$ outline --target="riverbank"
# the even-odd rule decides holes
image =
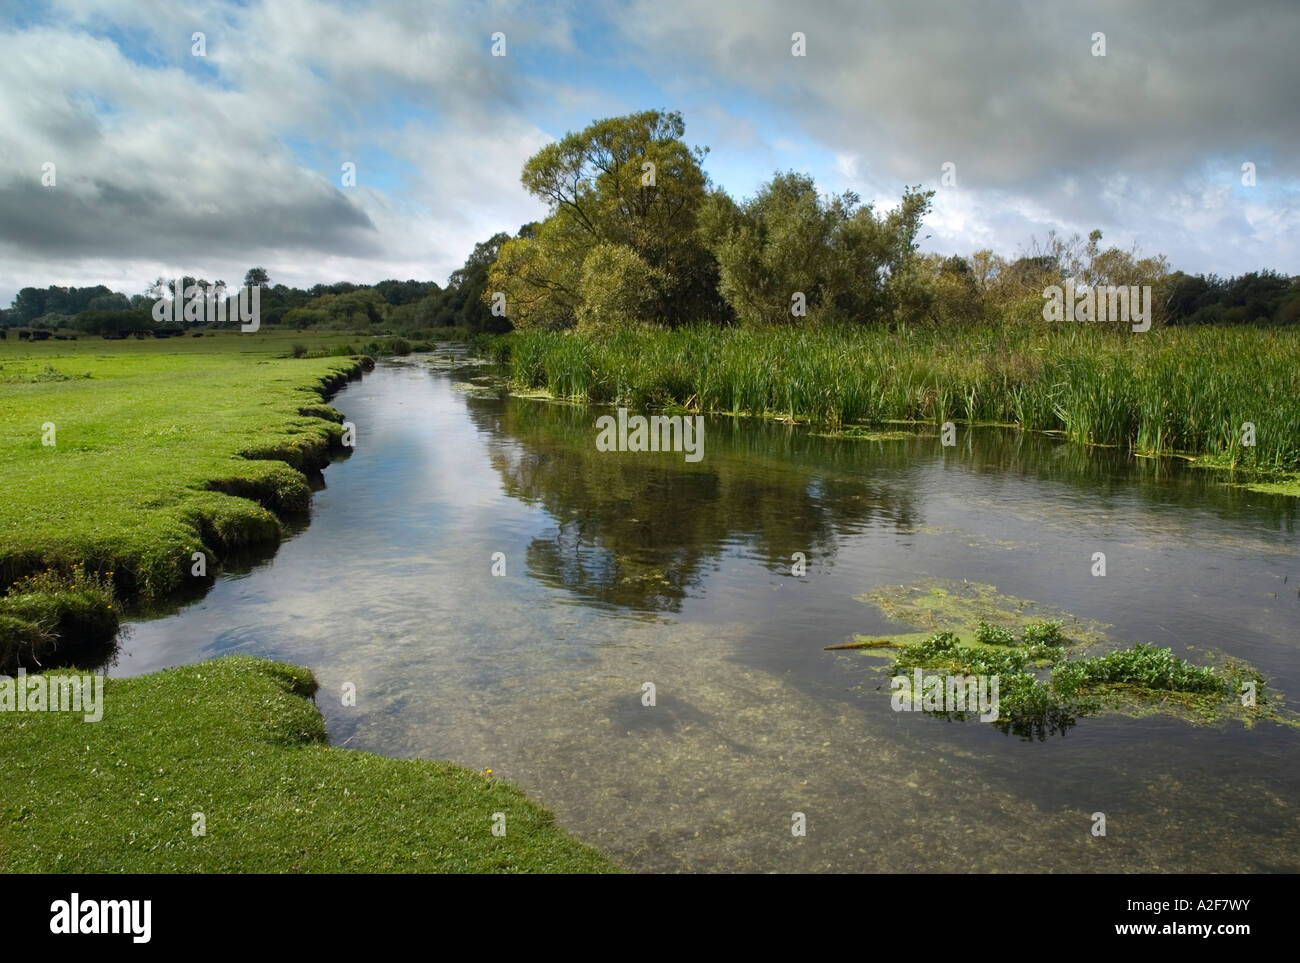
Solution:
[[[1137,334],[1108,332],[1079,326],[1049,329],[1005,326],[941,331],[862,328],[785,329],[647,328],[597,334],[527,331],[514,333],[488,350],[508,365],[513,389],[546,392],[554,397],[645,408],[679,409],[804,421],[837,429],[898,423],[996,425],[1057,434],[1085,444],[1114,446],[1144,455],[1183,455],[1198,464],[1248,473],[1247,481],[1270,480],[1293,494],[1300,467],[1300,332],[1237,327],[1166,329]]]
[[[295,344],[321,355],[345,344],[346,336],[293,333],[223,334],[194,339],[52,342],[0,345],[0,421],[14,427],[0,438],[0,485],[6,493],[0,512],[0,644],[0,671],[74,662],[112,642],[121,605],[155,603],[183,591],[206,588],[230,554],[279,542],[285,520],[308,512],[311,496],[308,474],[323,468],[342,445],[342,416],[323,402],[374,361],[362,356],[292,357]]]
[[[374,361],[341,353],[357,336],[267,332],[160,341],[83,341],[0,345],[0,420],[18,427],[0,439],[0,479],[7,496],[0,510],[0,673],[52,665],[96,665],[113,650],[123,604],[152,605],[188,588],[203,591],[230,553],[278,543],[286,521],[309,510],[309,476],[341,451],[342,416],[323,402]],[[80,713],[0,711],[0,779],[6,787],[0,818],[0,871],[13,872],[601,872],[617,867],[555,826],[550,815],[510,785],[451,763],[393,759],[327,746],[323,719],[310,699],[317,686],[307,669],[238,656],[105,683],[103,720],[88,724]],[[492,835],[495,813],[504,813],[505,836]],[[206,835],[194,835],[200,812]]]
[[[0,781],[5,787],[0,817],[0,872],[75,873],[510,872],[584,873],[618,871],[604,856],[558,829],[549,813],[509,784],[450,763],[389,758],[327,745],[323,720],[312,700],[317,685],[308,670],[263,659],[227,657],[135,678],[105,680],[102,720],[91,723],[75,712],[0,712]]]

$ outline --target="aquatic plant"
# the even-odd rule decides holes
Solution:
[[[1015,636],[1011,631],[1003,627],[991,625],[984,621],[980,621],[976,630],[976,642],[987,645],[1000,645],[1009,646],[1015,644]]]
[[[947,420],[1008,425],[1036,431],[1056,431],[1081,443],[1116,446],[1142,453],[1190,453],[1222,466],[1277,471],[1300,471],[1300,331],[1246,327],[1168,328],[1135,335],[1084,327],[1040,328],[1007,325],[944,331],[909,327],[819,327],[810,329],[626,328],[594,332],[517,331],[500,342],[496,360],[508,361],[514,386],[567,398],[640,407],[664,407],[796,419],[832,426],[903,421],[937,425]],[[1243,426],[1255,425],[1254,445]]]
[[[1066,694],[1106,685],[1129,685],[1155,690],[1166,690],[1201,694],[1228,695],[1228,682],[1211,668],[1193,665],[1174,655],[1170,649],[1137,643],[1132,649],[1111,652],[1101,656],[1063,662],[1053,669],[1052,685],[1059,692]]]
[[[1011,630],[981,621],[974,646],[963,646],[955,632],[938,631],[920,641],[895,647],[891,671],[901,674],[924,668],[947,675],[998,677],[998,725],[1005,731],[1029,738],[1067,730],[1082,716],[1090,715],[1115,702],[1121,691],[1128,697],[1153,703],[1158,700],[1146,693],[1172,693],[1184,697],[1207,718],[1248,681],[1262,694],[1265,683],[1256,671],[1236,663],[1222,670],[1194,665],[1173,654],[1171,650],[1141,643],[1100,656],[1066,659],[1066,648],[1043,640],[1060,640],[1060,622],[1050,621],[1027,625],[1021,634],[1027,643],[1016,646]],[[968,718],[968,712],[937,712],[942,717],[959,720]],[[1268,717],[1287,721],[1271,709]],[[1051,670],[1046,677],[1040,677],[1043,666]]]
[[[1061,630],[1064,624],[1058,620],[1047,620],[1028,624],[1022,630],[1022,643],[1028,646],[1054,646],[1062,640]]]

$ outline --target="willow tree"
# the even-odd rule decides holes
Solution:
[[[517,237],[503,245],[491,270],[485,299],[504,292],[507,313],[517,327],[563,328],[593,317],[593,310],[580,311],[587,293],[604,289],[644,291],[644,296],[615,299],[625,314],[610,321],[655,320],[671,324],[716,318],[725,308],[717,292],[717,266],[712,254],[698,238],[697,217],[709,185],[702,166],[707,149],[688,147],[683,141],[685,123],[678,112],[649,111],[599,121],[544,148],[526,162],[520,179],[525,189],[548,204],[549,215],[530,237]]]
[[[884,319],[892,306],[890,283],[908,265],[916,250],[916,235],[933,193],[908,188],[897,207],[880,215],[853,192],[822,196],[809,175],[787,172],[778,174],[751,198],[738,206],[720,193],[712,196],[704,223],[721,271],[721,290],[743,324],[802,323],[802,319],[864,322]]]

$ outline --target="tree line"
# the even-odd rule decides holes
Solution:
[[[483,299],[488,265],[507,235],[503,234],[477,245],[466,264],[452,274],[445,287],[431,281],[389,279],[373,284],[340,283],[315,285],[306,289],[273,283],[265,268],[253,267],[245,274],[244,285],[261,285],[260,319],[263,326],[297,329],[364,331],[373,330],[410,331],[458,326],[471,332],[508,330],[508,321],[494,317]],[[178,333],[188,326],[180,322],[160,323],[152,315],[159,285],[172,283],[160,278],[143,292],[129,297],[101,285],[85,287],[22,288],[8,309],[0,309],[0,329],[7,327],[119,337],[131,335]],[[182,290],[225,289],[224,282],[188,276],[182,279]],[[226,327],[237,327],[236,315],[228,310]],[[233,298],[238,291],[225,291],[226,298]]]
[[[548,218],[503,244],[489,272],[488,294],[503,294],[508,316],[518,328],[577,329],[647,323],[674,326],[704,322],[741,325],[896,324],[940,326],[1001,321],[1043,324],[1044,289],[1071,281],[1086,288],[1151,286],[1155,324],[1292,324],[1300,320],[1300,279],[1262,270],[1231,279],[1170,271],[1165,257],[1101,245],[1102,232],[1064,238],[1052,233],[1012,260],[985,249],[966,257],[919,253],[916,239],[935,192],[908,186],[892,209],[878,211],[852,192],[824,195],[806,173],[779,172],[750,198],[738,201],[711,183],[702,166],[708,151],[685,145],[683,116],[674,112],[648,111],[597,122],[542,149],[525,164],[521,178],[524,188],[549,206]]]
[[[711,182],[703,167],[708,149],[686,145],[682,114],[652,110],[599,121],[539,150],[521,170],[523,188],[549,206],[546,219],[481,241],[446,282],[389,279],[373,284],[320,284],[304,289],[273,283],[264,267],[250,268],[243,283],[261,285],[261,323],[269,327],[410,332],[457,326],[470,332],[504,332],[512,328],[591,329],[641,324],[807,325],[826,323],[946,326],[988,322],[1041,323],[1045,288],[1067,281],[1090,287],[1151,285],[1156,325],[1229,324],[1289,325],[1300,322],[1300,279],[1265,270],[1228,278],[1171,271],[1165,258],[1101,245],[1102,232],[1064,238],[1051,233],[1012,259],[984,249],[965,257],[920,253],[916,239],[935,192],[908,186],[892,209],[878,210],[852,192],[823,195],[806,173],[778,172],[751,197],[737,201]],[[103,286],[24,288],[0,314],[0,327],[80,331],[113,337],[159,329],[151,314],[160,278],[144,292],[129,297]],[[207,280],[187,277],[185,284],[208,288]]]

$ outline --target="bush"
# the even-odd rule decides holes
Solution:
[[[387,338],[383,340],[374,340],[364,346],[365,355],[380,356],[408,355],[413,351],[410,342],[403,338]]]
[[[308,349],[306,345],[299,343],[292,344],[291,355],[294,359],[299,359],[307,357]]]

